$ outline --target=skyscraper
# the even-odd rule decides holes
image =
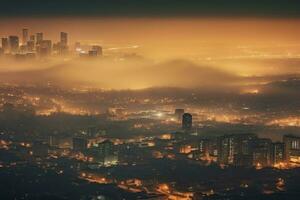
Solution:
[[[64,32],[61,32],[60,35],[60,41],[56,44],[54,44],[54,50],[61,55],[63,55],[67,53],[68,49],[68,34]]]
[[[219,138],[218,151],[218,162],[219,164],[223,164],[227,165],[229,164],[233,164],[234,160],[234,139],[232,135],[226,135]]]
[[[8,38],[2,38],[2,48],[5,54],[6,53],[9,51],[9,43]]]
[[[29,35],[29,30],[27,28],[23,28],[25,29],[22,29],[22,44],[25,45],[27,44]]]
[[[234,157],[234,165],[237,166],[251,167],[253,164],[253,143],[257,140],[257,136],[254,134],[237,134],[235,135],[234,136],[234,147],[233,151]]]
[[[272,163],[272,164],[276,165],[277,164],[284,162],[284,143],[278,142],[274,143],[272,143],[271,157]]]
[[[258,167],[266,167],[271,165],[271,142],[273,142],[269,139],[266,139],[260,138],[255,140],[253,148],[253,164]]]
[[[19,38],[16,36],[9,36],[9,44],[11,52],[12,53],[17,53],[19,49]]]
[[[60,35],[60,42],[62,47],[66,47],[68,43],[68,34],[64,32],[61,32]]]
[[[35,35],[30,35],[30,41],[34,41],[35,43]]]
[[[300,137],[298,136],[289,135],[285,135],[283,138],[283,140],[285,148],[285,159],[287,163],[287,164],[296,165],[300,165]]]
[[[43,33],[41,32],[39,33],[37,33],[36,36],[36,44],[40,44],[41,42],[42,40],[43,42]]]
[[[94,158],[94,161],[102,165],[113,165],[117,164],[118,160],[118,155],[117,150],[116,150],[114,145],[111,141],[107,140],[97,144],[93,147],[88,149],[88,154]]]
[[[182,129],[186,131],[188,131],[192,129],[192,115],[188,113],[184,113],[182,117]]]
[[[210,141],[207,139],[200,139],[197,146],[198,146],[198,150],[199,152],[201,157],[207,157],[205,158],[209,157],[209,147]]]
[[[50,40],[42,40],[39,45],[37,49],[39,51],[37,51],[40,56],[47,56],[51,54],[52,48],[52,41]]]
[[[232,135],[225,135],[219,138],[218,145],[218,160],[219,164],[223,164],[227,165],[232,164],[239,166],[251,167],[253,163],[252,164],[253,158],[253,144],[255,140],[256,142],[257,136],[254,134],[234,134]]]
[[[33,52],[34,51],[35,43],[35,42],[31,40],[27,42],[27,49],[29,52]]]

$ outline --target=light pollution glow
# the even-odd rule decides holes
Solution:
[[[62,81],[86,82],[93,83],[102,88],[113,89],[140,89],[149,87],[168,86],[196,87],[200,85],[207,85],[218,82],[231,84],[241,77],[278,75],[285,74],[299,74],[300,48],[300,36],[299,19],[281,19],[227,18],[223,19],[217,18],[115,18],[26,18],[22,19],[16,18],[7,19],[3,18],[0,22],[0,27],[6,27],[0,30],[0,36],[20,34],[20,30],[25,27],[29,28],[31,33],[44,32],[45,37],[57,41],[59,36],[59,31],[69,32],[70,38],[70,47],[78,40],[83,44],[101,44],[104,48],[104,54],[119,53],[134,53],[142,57],[142,61],[131,60],[127,61],[95,61],[91,62],[75,60],[71,57],[66,60],[52,59],[46,63],[35,62],[22,64],[11,61],[0,61],[0,68],[1,72],[12,71],[23,71],[54,68],[52,70],[44,72],[42,81],[58,78]],[[28,76],[34,79],[40,75],[21,74],[12,78],[19,81]],[[188,61],[174,68],[174,60]],[[66,65],[65,69],[59,68],[57,71],[56,67]]]

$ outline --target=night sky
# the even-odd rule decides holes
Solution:
[[[83,16],[134,17],[160,17],[205,16],[212,17],[210,16],[222,17],[226,16],[233,17],[300,17],[300,0],[80,0],[82,1],[69,0],[2,0],[0,8],[0,16],[4,17],[21,16]]]

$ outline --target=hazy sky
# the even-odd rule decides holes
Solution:
[[[300,20],[296,19],[288,19],[242,18],[186,18],[182,17],[170,18],[112,18],[90,17],[64,17],[36,18],[32,17],[22,18],[10,17],[12,18],[0,18],[0,36],[1,37],[9,35],[21,35],[21,29],[25,27],[29,28],[32,35],[38,32],[44,32],[46,38],[58,40],[60,31],[64,31],[69,33],[70,42],[73,43],[78,40],[98,42],[108,44],[115,43],[136,44],[148,44],[153,47],[158,48],[169,48],[172,52],[174,45],[181,48],[179,53],[188,52],[195,52],[195,49],[200,48],[205,46],[205,51],[211,51],[210,47],[216,51],[229,47],[236,47],[245,45],[249,46],[258,45],[298,45],[299,41],[300,27]]]
[[[215,83],[219,80],[221,84],[229,84],[236,81],[236,76],[267,76],[293,74],[298,75],[300,71],[299,65],[300,61],[300,20],[296,19],[260,18],[211,18],[205,17],[197,18],[183,17],[155,18],[145,17],[141,18],[75,17],[45,17],[41,18],[33,17],[13,17],[0,19],[0,27],[6,27],[0,30],[0,37],[11,35],[21,35],[21,29],[25,27],[29,28],[31,34],[38,32],[44,32],[46,39],[59,40],[59,31],[69,32],[70,46],[76,41],[91,44],[98,44],[104,47],[104,56],[116,51],[110,49],[123,48],[124,53],[135,53],[143,58],[142,63],[131,59],[127,62],[100,62],[76,61],[72,62],[50,61],[46,63],[31,62],[27,63],[0,61],[0,71],[15,71],[42,70],[46,68],[53,68],[53,70],[40,72],[44,75],[37,74],[22,74],[14,76],[14,80],[20,80],[24,79],[29,80],[45,76],[53,81],[53,77],[58,77],[62,80],[89,81],[108,88],[141,88],[155,86],[180,86],[195,87],[199,85]],[[173,60],[181,60],[177,66]],[[213,68],[212,72],[206,68]],[[9,78],[8,73],[3,76]]]
[[[21,28],[29,28],[31,34],[44,31],[45,38],[58,41],[60,30],[69,33],[69,43],[71,47],[77,40],[84,44],[98,44],[104,47],[104,55],[115,53],[115,49],[123,49],[125,53],[134,53],[143,58],[143,62],[129,61],[125,63],[103,62],[72,62],[50,61],[46,63],[17,63],[0,60],[0,72],[17,71],[43,70],[48,67],[58,70],[42,71],[43,74],[50,74],[51,78],[58,75],[61,79],[74,79],[78,81],[89,81],[96,82],[109,88],[113,87],[138,88],[157,86],[176,86],[175,82],[182,82],[187,86],[195,87],[204,83],[209,85],[224,76],[224,81],[231,83],[229,79],[235,82],[241,76],[268,76],[292,74],[297,76],[300,71],[300,36],[300,0],[294,0],[238,0],[111,0],[69,1],[65,0],[55,1],[28,0],[24,1],[9,0],[11,1],[1,1],[0,14],[0,37],[5,37],[9,35],[21,35]],[[26,76],[31,80],[28,74],[15,75],[19,79]],[[182,60],[174,67],[174,60]],[[160,68],[164,68],[163,74]],[[150,76],[144,78],[145,74]],[[181,76],[184,71],[185,76]],[[167,80],[163,76],[168,76]]]

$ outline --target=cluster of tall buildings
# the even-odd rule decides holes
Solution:
[[[287,162],[292,163],[300,164],[300,137],[295,136],[291,135],[287,135],[283,137],[284,151],[284,157]]]
[[[253,134],[240,134],[238,135],[227,135],[219,138],[218,143],[218,163],[226,165],[247,166],[257,165],[262,167],[271,166],[272,162],[271,153],[273,149],[271,145],[272,141],[269,139],[264,139],[258,138]],[[282,152],[280,152],[280,159],[278,158],[282,163],[283,159],[283,149],[277,150]]]
[[[220,165],[228,165],[246,167],[250,167],[254,166],[258,168],[269,167],[279,167],[283,168],[293,166],[300,166],[300,137],[291,135],[283,135],[283,142],[274,142],[270,139],[257,137],[255,134],[228,134],[220,137],[212,138],[197,139],[193,138],[191,142],[182,142],[183,144],[180,148],[180,152],[189,153],[191,158],[197,158],[207,160],[215,161]],[[183,141],[187,138],[181,134],[181,138],[177,136],[178,141]],[[190,147],[187,152],[186,147]]]
[[[112,141],[108,140],[99,140],[99,142],[96,138],[95,142],[93,139],[90,140],[86,138],[82,137],[64,137],[57,135],[51,135],[48,142],[50,148],[55,149],[69,149],[75,151],[73,152],[78,152],[84,155],[86,159],[90,162],[92,167],[103,166],[107,166],[116,165],[118,162],[118,152],[116,147]]]
[[[1,52],[4,54],[9,54],[21,57],[22,56],[33,57],[37,55],[38,56],[48,56],[52,54],[54,52],[57,54],[66,54],[68,51],[68,34],[64,32],[60,32],[60,41],[54,44],[51,40],[44,38],[44,33],[40,32],[35,34],[30,35],[29,30],[29,29],[24,28],[22,31],[22,39],[20,40],[19,36],[11,35],[7,37],[2,38],[1,41]]]
[[[193,147],[190,149],[193,149],[203,157],[214,157],[217,162],[222,165],[248,166],[267,167],[277,165],[285,166],[298,165],[300,166],[300,137],[291,135],[284,135],[282,142],[272,142],[272,140],[267,138],[260,138],[255,134],[230,134],[211,139],[200,139],[196,145],[186,145]],[[183,133],[181,134],[193,133],[192,127],[193,123],[192,116],[190,113],[185,113],[183,109],[175,109],[175,116],[177,120],[182,122],[182,127]],[[187,137],[179,137],[179,140],[183,140]]]
[[[0,56],[3,55],[12,55],[18,58],[22,58],[43,57],[53,55],[66,55],[70,53],[69,49],[68,40],[68,33],[64,32],[60,32],[60,39],[57,43],[49,39],[45,39],[43,31],[35,34],[30,34],[29,29],[26,28],[22,29],[22,33],[21,40],[19,36],[13,35],[6,37],[1,38]],[[86,52],[87,51],[82,51],[81,46],[78,41],[75,45],[75,52],[82,56],[86,56],[93,57],[102,55],[102,47],[96,45],[92,46],[90,50]]]
[[[262,167],[286,165],[290,166],[295,165],[300,165],[300,137],[295,136],[291,135],[285,135],[283,138],[283,142],[274,142],[270,139],[264,138],[259,138],[253,134],[240,134],[236,135],[227,135],[220,138],[218,142],[218,161],[220,164],[242,166],[251,166]]]

